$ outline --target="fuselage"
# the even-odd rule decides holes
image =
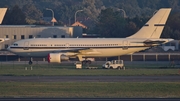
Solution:
[[[150,47],[146,45],[142,42],[148,39],[143,39],[121,38],[33,38],[35,39],[31,39],[21,40],[16,42],[10,46],[9,45],[8,50],[20,56],[37,57],[46,57],[49,53],[60,52],[73,53],[78,54],[80,50],[83,57],[105,57],[118,56],[122,55],[137,52],[148,48]]]

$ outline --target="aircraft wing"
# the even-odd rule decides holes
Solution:
[[[91,48],[69,48],[62,50],[57,50],[53,52],[58,52],[56,53],[61,52],[78,52],[82,50],[87,50]]]
[[[94,49],[88,48],[74,48],[76,49],[70,48],[68,48],[64,50],[58,50],[53,52],[62,53],[74,53],[76,55],[82,55],[93,54],[91,55],[98,54],[102,54]]]

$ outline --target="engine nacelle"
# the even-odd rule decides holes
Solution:
[[[51,63],[61,63],[61,61],[65,60],[69,60],[69,57],[66,56],[62,53],[49,53],[48,56],[48,62]]]
[[[69,57],[65,56],[66,55],[61,55],[61,57],[60,57],[62,61],[66,61],[69,60]]]

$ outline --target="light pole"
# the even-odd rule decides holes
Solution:
[[[80,12],[84,10],[77,10],[75,13],[75,23],[76,21],[76,15],[79,11]]]
[[[52,21],[52,26],[54,26],[54,20],[53,22],[54,16],[54,11],[52,9],[46,8],[46,10],[50,10],[52,13],[52,19],[51,23]]]
[[[120,11],[121,10],[123,13],[125,19],[127,17],[126,14],[126,12],[122,9],[117,9]]]

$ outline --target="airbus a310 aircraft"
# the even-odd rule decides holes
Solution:
[[[159,10],[158,10],[156,14],[137,32],[133,35],[125,38],[42,38],[26,39],[18,41],[14,43],[8,47],[8,50],[20,56],[29,57],[48,57],[48,62],[51,63],[61,63],[62,60],[67,60],[70,58],[78,57],[79,61],[83,61],[83,58],[96,57],[107,57],[118,56],[126,54],[128,54],[144,50],[150,47],[159,45],[174,40],[172,39],[161,39],[160,36],[162,32],[168,17],[171,10],[171,8],[163,8]]]

